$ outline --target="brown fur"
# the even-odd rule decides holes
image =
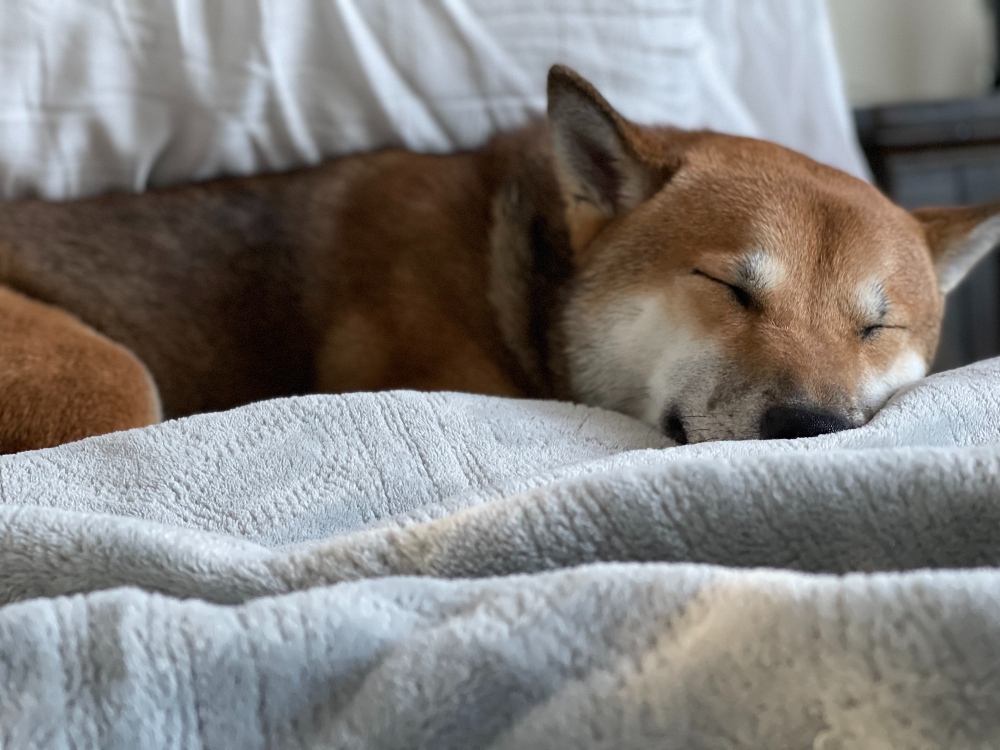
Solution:
[[[0,341],[4,451],[40,447],[156,420],[156,398],[140,360],[153,376],[167,418],[291,394],[401,388],[461,390],[496,395],[576,398],[600,403],[575,385],[569,338],[574,327],[624,295],[660,294],[674,315],[734,354],[751,376],[828,405],[848,404],[862,373],[884,367],[906,346],[930,360],[937,341],[942,303],[931,252],[997,212],[926,215],[923,225],[862,182],[772,144],[725,136],[637,126],[622,119],[586,82],[564,68],[550,75],[550,121],[498,137],[478,152],[433,157],[394,150],[356,156],[281,175],[227,179],[134,195],[116,193],[62,204],[31,200],[0,203]],[[757,243],[785,256],[794,288],[747,315],[719,288],[691,270],[726,278],[736,254]],[[906,328],[886,330],[877,346],[856,337],[856,311],[845,305],[843,290],[873,274],[884,276],[894,315]],[[583,112],[597,130],[576,132],[566,124]]]

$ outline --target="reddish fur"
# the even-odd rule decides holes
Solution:
[[[671,288],[672,304],[683,311],[705,336],[711,336],[748,370],[778,381],[791,378],[814,400],[831,403],[830,388],[850,395],[870,370],[884,370],[900,352],[909,347],[930,361],[936,348],[944,299],[937,289],[931,256],[920,224],[866,183],[770,143],[708,134],[687,148],[683,171],[646,204],[612,225],[588,252],[594,256],[583,273],[600,278],[605,297]],[[769,298],[763,312],[748,314],[736,307],[726,290],[690,273],[695,268],[722,279],[732,279],[732,259],[759,245],[789,268],[788,291]],[[868,277],[885,278],[895,322],[905,323],[908,330],[888,330],[883,335],[890,345],[874,347],[854,335],[862,324],[842,302]],[[766,225],[771,236],[757,236],[754,227]]]
[[[0,348],[4,352],[0,374],[0,453],[9,453],[51,446],[98,434],[148,425],[160,418],[155,390],[146,370],[128,351],[82,325],[67,313],[24,297],[8,289],[0,288]]]
[[[611,119],[650,196],[642,205],[609,212],[565,194],[568,182],[554,167],[548,129],[541,124],[499,137],[478,152],[439,157],[392,151],[352,157],[284,175],[223,180],[137,195],[114,194],[66,204],[25,201],[0,204],[0,302],[0,450],[9,451],[54,444],[155,421],[157,399],[140,361],[153,373],[167,418],[305,391],[335,392],[392,388],[447,389],[502,395],[571,397],[561,323],[568,288],[591,287],[594,315],[604,301],[654,290],[749,369],[777,380],[794,376],[807,391],[856,388],[862,369],[883,367],[908,346],[929,360],[936,346],[942,306],[931,259],[945,243],[995,211],[923,214],[923,225],[864,183],[772,144],[720,135],[635,126],[619,117],[591,87],[566,69],[554,70],[549,93],[572,89],[591,99]],[[756,318],[739,312],[724,292],[690,273],[696,267],[724,277],[728,260],[758,242],[787,257],[794,293],[775,298]],[[851,313],[838,304],[844,293],[873,272],[885,275],[894,313],[909,324],[874,348],[853,337]]]

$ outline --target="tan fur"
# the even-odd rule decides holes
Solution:
[[[49,445],[156,420],[155,400],[145,369],[152,374],[167,418],[296,393],[410,388],[573,399],[620,409],[658,424],[674,413],[692,440],[756,436],[762,410],[783,402],[817,405],[859,425],[933,354],[939,331],[945,276],[984,252],[999,205],[973,211],[906,214],[867,184],[774,145],[748,139],[635,125],[621,118],[591,86],[567,69],[555,67],[549,78],[550,120],[498,137],[478,152],[432,157],[395,150],[361,155],[282,175],[228,179],[135,195],[114,194],[68,203],[0,202],[0,352],[2,451]],[[724,284],[734,283],[747,254],[756,252],[780,272],[750,310],[741,308]],[[876,336],[861,337],[883,297],[889,312]]]

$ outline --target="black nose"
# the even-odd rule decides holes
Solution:
[[[850,424],[843,418],[831,413],[819,410],[792,406],[776,406],[767,410],[761,421],[760,432],[762,439],[790,439],[812,437],[824,434],[842,431],[851,428]]]

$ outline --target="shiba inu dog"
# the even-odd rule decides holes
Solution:
[[[456,390],[501,395],[570,399],[625,412],[656,425],[679,444],[709,440],[807,437],[863,425],[896,390],[924,376],[937,344],[944,296],[1000,237],[1000,205],[905,212],[860,180],[770,143],[712,133],[635,125],[620,116],[594,88],[572,71],[558,65],[549,72],[547,120],[497,137],[478,151],[440,157],[390,150],[337,159],[314,168],[278,175],[226,179],[135,195],[115,194],[65,203],[25,200],[0,203],[0,450],[12,452],[287,394],[402,388]]]

